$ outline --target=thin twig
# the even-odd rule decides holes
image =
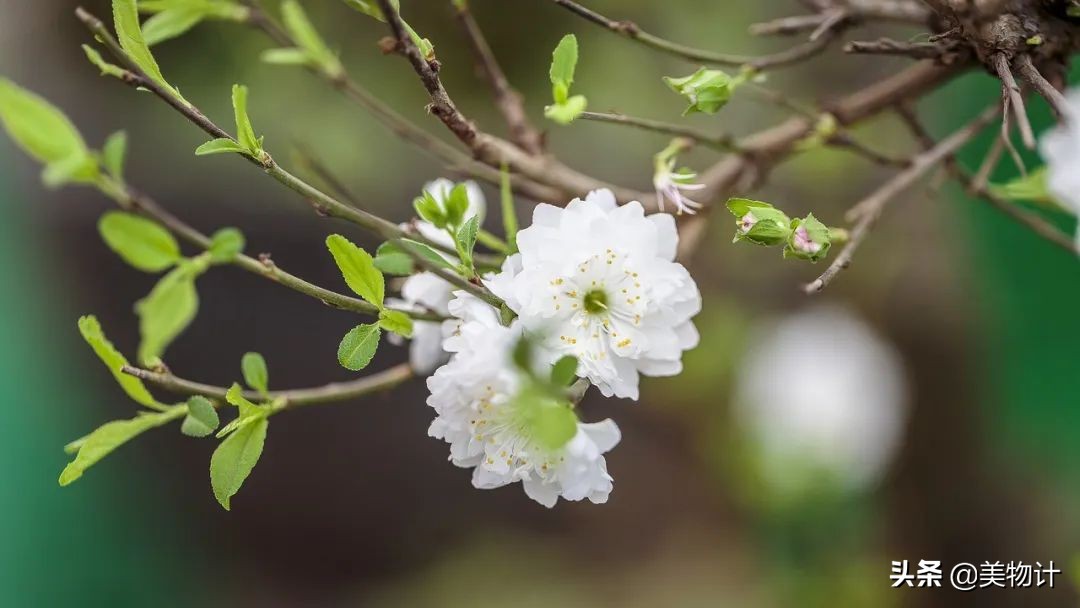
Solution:
[[[843,49],[846,53],[861,54],[894,55],[904,56],[916,59],[938,59],[949,52],[949,48],[943,45],[926,42],[915,43],[898,41],[887,38],[881,38],[875,41],[852,41],[847,43]]]
[[[270,391],[266,396],[254,391],[244,391],[245,398],[254,401],[272,400],[281,403],[281,409],[290,409],[303,406],[345,401],[393,388],[412,378],[414,374],[408,364],[400,364],[385,370],[353,381],[327,384],[319,387],[281,391]],[[126,374],[143,380],[170,392],[181,395],[199,395],[218,400],[224,400],[229,389],[184,379],[169,373],[161,373],[130,366],[125,366],[120,370]]]
[[[1026,108],[1020,88],[1016,82],[1011,70],[1008,59],[1003,53],[997,53],[991,58],[994,68],[1002,83],[1002,91],[1004,114],[1007,118],[1010,106],[1016,119],[1021,138],[1025,146],[1029,149],[1034,149],[1036,145],[1034,133],[1026,112]]]
[[[492,90],[496,106],[503,115],[510,131],[511,139],[525,150],[533,154],[543,154],[543,139],[540,133],[531,123],[525,110],[522,97],[509,83],[482,31],[467,4],[463,2],[456,4],[457,16],[465,32],[482,71]]]
[[[1062,93],[1049,82],[1036,67],[1029,56],[1025,54],[1018,58],[1020,73],[1038,93],[1046,99],[1052,109],[1060,120],[1067,120],[1071,119],[1067,101]]]
[[[930,170],[948,158],[977,135],[1001,111],[996,106],[985,111],[974,121],[939,143],[934,147],[914,157],[911,166],[886,182],[869,196],[852,208],[850,215],[856,218],[856,222],[850,233],[850,239],[830,265],[818,278],[804,287],[806,293],[811,294],[819,292],[833,280],[838,273],[849,266],[856,251],[881,215],[886,205],[902,192],[910,187]]]

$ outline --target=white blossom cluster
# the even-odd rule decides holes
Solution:
[[[473,485],[484,490],[520,481],[527,495],[548,508],[560,498],[605,503],[613,485],[603,456],[620,441],[620,432],[613,420],[578,424],[565,443],[555,448],[540,441],[533,421],[516,403],[529,377],[512,362],[512,352],[522,338],[532,342],[534,365],[546,369],[568,354],[578,358],[577,374],[609,396],[638,400],[640,376],[668,376],[680,373],[682,352],[697,346],[698,334],[691,320],[701,309],[701,295],[685,267],[674,261],[678,239],[674,218],[666,214],[647,215],[638,201],[619,206],[612,193],[602,189],[561,208],[543,203],[535,208],[532,225],[517,233],[518,252],[507,258],[500,272],[483,277],[483,284],[515,314],[508,326],[498,310],[464,291],[452,292],[451,286],[432,274],[410,276],[401,292],[407,303],[452,316],[435,335],[435,324],[417,324],[411,351],[412,364],[421,372],[438,367],[428,381],[430,406],[437,412],[428,434],[450,443],[450,460],[459,467],[473,468]],[[483,213],[484,201],[478,190],[470,191],[471,213]],[[428,185],[427,190],[441,202],[449,188],[440,181]]]

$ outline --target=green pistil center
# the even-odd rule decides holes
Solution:
[[[590,314],[600,314],[608,311],[607,299],[607,295],[605,291],[601,289],[593,289],[585,294],[583,302],[585,311]]]

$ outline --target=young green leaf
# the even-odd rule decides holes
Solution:
[[[566,355],[558,360],[552,368],[551,375],[551,383],[556,387],[567,387],[577,378],[578,360],[574,355]]]
[[[167,230],[152,220],[128,213],[117,211],[109,211],[102,216],[98,224],[99,232],[108,246],[130,265],[142,271],[154,273],[163,271],[178,263],[181,259],[179,244]]]
[[[553,87],[553,96],[556,104],[561,105],[567,101],[570,88],[573,82],[578,56],[578,43],[575,35],[569,34],[562,38],[553,53],[549,74]]]
[[[242,233],[236,228],[224,228],[217,231],[212,235],[210,246],[208,250],[213,263],[220,264],[232,263],[236,257],[242,253],[245,246],[245,239]]]
[[[385,309],[379,313],[379,326],[383,329],[391,332],[406,338],[411,338],[413,334],[413,322],[411,318],[403,312],[395,310]]]
[[[170,94],[183,103],[188,104],[177,90],[166,81],[144,37],[140,23],[136,4],[136,0],[113,0],[112,4],[113,10],[114,24],[120,45],[134,63],[150,78]]]
[[[183,6],[162,11],[154,15],[145,21],[142,26],[143,34],[147,45],[153,46],[165,41],[181,36],[199,23],[208,16],[206,11],[198,5],[192,6]]]
[[[74,156],[67,159],[46,165],[42,174],[42,181],[46,187],[53,189],[69,183],[89,183],[95,181],[99,174],[99,166],[97,160],[89,154],[84,156]]]
[[[349,331],[341,341],[338,351],[338,360],[343,367],[352,371],[359,371],[365,368],[371,361],[377,349],[381,334],[380,326],[376,324],[360,325]]]
[[[237,138],[241,145],[254,155],[260,152],[262,148],[260,140],[256,136],[247,111],[247,104],[248,90],[246,86],[238,85],[234,84],[232,90],[232,100],[237,131]]]
[[[227,138],[218,138],[205,143],[199,146],[195,152],[196,156],[200,156],[225,153],[238,153],[243,154],[247,153],[246,148],[235,141]]]
[[[209,400],[201,396],[192,396],[187,403],[188,412],[181,426],[181,431],[184,435],[201,438],[211,435],[219,426],[220,420],[216,410]]]
[[[458,253],[463,265],[468,269],[473,269],[473,254],[479,230],[479,218],[473,215],[469,220],[464,223],[455,235],[455,243]]]
[[[277,65],[306,65],[311,62],[307,53],[301,49],[295,48],[278,48],[265,50],[260,56],[261,61],[268,64]]]
[[[295,0],[285,0],[282,4],[282,15],[284,24],[289,33],[298,46],[306,52],[311,60],[325,73],[332,76],[340,76],[344,70],[337,56],[331,51],[308,18],[301,5]]]
[[[108,173],[117,180],[123,181],[123,173],[127,149],[127,136],[125,131],[117,131],[108,137],[105,142],[102,149],[102,163]]]
[[[250,352],[243,355],[241,363],[242,372],[245,382],[248,386],[264,395],[268,392],[268,370],[265,360],[260,353]]]
[[[375,267],[373,258],[366,251],[352,243],[342,236],[334,234],[327,238],[326,244],[350,289],[375,306],[382,308],[385,294],[385,280],[381,272]]]
[[[675,92],[686,98],[690,104],[683,114],[686,115],[698,112],[714,114],[726,105],[737,87],[742,83],[742,79],[732,77],[720,70],[701,68],[693,74],[682,78],[663,77],[664,82]]]
[[[148,364],[158,359],[177,336],[184,331],[196,316],[199,302],[194,280],[205,268],[197,263],[185,261],[162,278],[148,296],[136,303],[135,308],[140,320],[141,342],[138,351],[139,362]]]
[[[98,428],[85,438],[81,439],[76,457],[61,472],[58,483],[62,486],[67,486],[80,478],[85,471],[122,445],[147,430],[161,426],[178,418],[185,413],[185,408],[174,408],[164,412],[150,414],[144,413],[132,419],[109,422]]]
[[[230,510],[232,497],[237,493],[254,468],[262,454],[268,427],[268,418],[260,417],[252,423],[238,429],[223,440],[212,456],[210,466],[210,478],[214,495],[223,508]]]
[[[77,182],[91,182],[97,178],[97,168],[80,133],[65,115],[57,108],[44,99],[6,79],[0,78],[0,122],[17,145],[32,157],[52,169],[52,176],[49,181],[59,184],[61,176]]]
[[[98,320],[92,315],[80,317],[78,324],[79,331],[83,338],[109,370],[118,383],[128,396],[141,405],[159,410],[161,406],[148,390],[141,380],[133,376],[123,373],[122,368],[128,365],[128,361],[105,336]]]
[[[99,68],[102,76],[106,75],[121,78],[125,77],[126,70],[104,60],[100,53],[89,45],[83,44],[82,48],[88,59],[92,64]]]
[[[464,219],[469,206],[469,199],[467,187],[465,183],[459,183],[452,188],[446,198],[445,204],[446,220],[447,224],[455,227],[460,226]]]
[[[397,276],[408,276],[413,274],[415,266],[412,258],[395,244],[391,242],[385,242],[377,249],[374,261],[375,267],[385,274]]]
[[[385,22],[386,18],[378,4],[373,0],[344,0],[347,5],[364,14],[380,21]],[[392,4],[396,9],[398,6],[398,1],[394,0]]]
[[[244,396],[242,387],[237,383],[233,383],[226,393],[226,402],[238,408],[238,416],[221,428],[217,433],[218,438],[224,437],[240,428],[269,415],[269,410],[250,401]]]
[[[587,100],[585,96],[581,95],[575,95],[562,103],[558,103],[545,107],[545,117],[559,124],[566,125],[571,123],[579,117],[587,108]]]
[[[429,192],[425,190],[421,195],[414,200],[414,208],[421,219],[428,222],[441,229],[450,224],[448,212],[440,202]]]

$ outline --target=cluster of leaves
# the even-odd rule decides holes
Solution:
[[[285,0],[282,4],[282,16],[284,25],[293,40],[297,43],[296,47],[272,49],[263,53],[262,60],[270,64],[306,66],[321,72],[333,78],[338,78],[344,74],[344,69],[338,57],[324,41],[305,13],[301,5],[295,0]]]
[[[342,236],[335,234],[327,238],[326,244],[346,283],[351,290],[379,310],[376,323],[358,325],[348,332],[339,344],[338,361],[345,368],[354,371],[359,371],[367,367],[375,355],[383,329],[407,338],[412,337],[413,327],[412,319],[405,313],[387,308],[385,304],[385,278],[383,272],[376,266],[374,258],[366,251]]]
[[[218,409],[222,406],[202,396],[194,396],[184,402],[170,405],[159,402],[140,379],[124,372],[129,363],[122,353],[107,339],[97,319],[91,315],[80,318],[78,325],[81,335],[109,370],[127,395],[144,409],[133,418],[108,422],[84,437],[70,443],[64,449],[75,458],[61,471],[59,485],[65,486],[77,481],[92,466],[126,443],[147,431],[183,419],[180,429],[183,434],[195,438],[209,437],[221,426]],[[211,485],[215,496],[225,509],[230,509],[230,501],[250,474],[261,454],[265,440],[269,416],[283,408],[284,403],[271,401],[268,389],[268,373],[264,359],[258,353],[247,353],[242,360],[242,372],[246,383],[267,401],[259,406],[245,398],[239,384],[234,384],[226,396],[225,402],[238,408],[238,416],[218,431],[215,437],[223,439],[212,456],[210,466]]]
[[[727,201],[727,207],[736,219],[736,232],[733,242],[747,242],[763,246],[783,246],[783,258],[794,258],[815,262],[825,258],[833,242],[843,238],[843,232],[835,229],[830,229],[810,214],[803,218],[791,219],[787,214],[768,203],[742,198],[733,198]]]
[[[248,91],[246,86],[238,85],[233,85],[232,92],[232,102],[237,134],[235,138],[227,137],[214,139],[201,145],[196,149],[195,154],[200,156],[224,153],[238,153],[249,157],[263,164],[268,163],[269,155],[263,148],[264,137],[256,136],[253,126],[248,115],[247,106]]]
[[[405,30],[424,58],[429,61],[435,59],[434,47],[430,40],[419,35],[406,21],[402,20]],[[387,18],[377,3],[371,0],[345,0],[346,4],[360,12],[382,22],[386,22]],[[391,0],[391,5],[400,12],[399,0]],[[455,4],[459,9],[464,6],[464,0],[454,0]]]

